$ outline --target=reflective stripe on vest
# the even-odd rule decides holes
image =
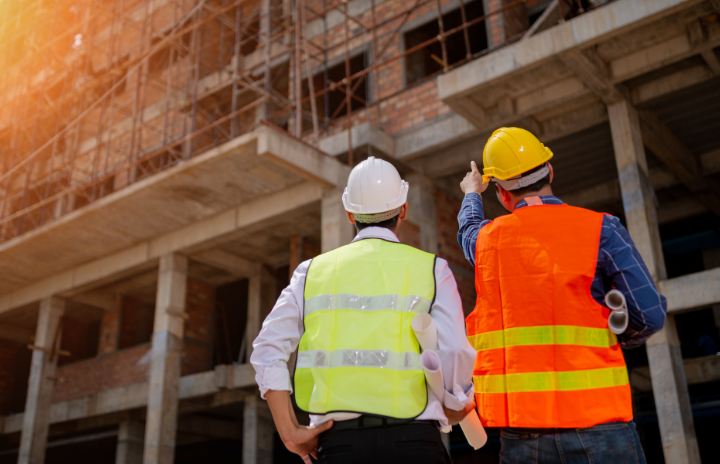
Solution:
[[[495,375],[474,376],[476,392],[481,393],[507,393],[530,392],[563,391],[588,390],[626,385],[629,381],[627,370],[625,366],[617,367],[575,371],[555,372],[541,372]]]
[[[476,249],[476,277],[477,305],[466,321],[469,340],[477,351],[474,373],[474,382],[479,413],[485,425],[493,427],[569,428],[590,427],[604,422],[632,420],[632,408],[627,370],[617,339],[607,328],[608,309],[596,302],[589,292],[595,274],[603,214],[569,206],[539,205],[518,209],[513,214],[497,218],[479,232]]]
[[[545,345],[572,345],[608,348],[617,344],[617,337],[608,329],[602,329],[586,327],[568,326],[535,326],[533,327],[519,327],[476,334],[468,337],[471,344],[477,352],[495,349],[516,346]]]
[[[427,396],[419,346],[410,326],[412,319],[416,314],[429,312],[435,295],[434,256],[409,246],[377,239],[364,239],[314,258],[308,270],[305,288],[304,323],[305,331],[300,341],[295,374],[296,402],[302,410],[315,414],[343,411],[365,413],[404,419],[416,417],[426,408]]]

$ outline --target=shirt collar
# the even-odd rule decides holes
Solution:
[[[565,203],[557,197],[552,195],[547,195],[539,197],[544,205],[550,204],[551,205],[562,205]],[[515,205],[515,210],[528,206],[527,200],[523,199]]]
[[[395,234],[387,228],[381,227],[372,226],[364,229],[359,232],[353,240],[353,242],[359,240],[363,239],[374,238],[381,239],[393,242],[399,242],[399,240]]]

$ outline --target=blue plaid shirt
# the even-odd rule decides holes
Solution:
[[[595,275],[591,288],[591,294],[597,302],[604,305],[604,296],[611,286],[621,291],[626,298],[630,315],[629,327],[618,339],[622,347],[628,349],[639,347],[653,334],[663,328],[668,304],[665,297],[660,295],[648,270],[627,231],[617,217],[605,215],[603,220]],[[476,242],[480,229],[492,221],[484,219],[482,199],[478,193],[470,193],[464,197],[458,217],[459,226],[458,241],[468,261],[475,267]],[[565,204],[555,196],[541,196],[542,204],[555,205]],[[516,209],[528,206],[523,199],[516,205]]]

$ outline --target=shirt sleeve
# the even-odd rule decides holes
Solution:
[[[437,328],[438,336],[438,354],[440,358],[445,388],[445,396],[442,401],[447,408],[460,411],[474,396],[474,390],[472,376],[476,352],[469,342],[467,337],[461,300],[453,274],[445,259],[437,258],[435,267],[436,289],[436,297],[431,310],[431,315]]]
[[[253,343],[253,351],[250,361],[256,372],[255,378],[263,399],[268,390],[285,391],[293,391],[290,375],[287,363],[291,355],[297,348],[304,329],[302,318],[302,308],[305,279],[311,259],[300,264],[294,273],[288,286],[282,292],[272,310],[263,323],[261,331]]]
[[[613,287],[623,293],[627,302],[630,319],[628,328],[625,333],[618,336],[618,340],[623,348],[630,349],[641,346],[649,337],[663,328],[667,310],[667,301],[659,292],[644,262],[627,231],[618,218],[606,215],[603,221],[603,227],[598,258],[598,267],[609,282]]]
[[[491,222],[491,220],[485,220],[482,199],[480,194],[472,192],[464,196],[458,216],[459,230],[457,236],[458,243],[461,247],[466,258],[472,266],[475,266],[476,243],[479,232],[483,227]]]

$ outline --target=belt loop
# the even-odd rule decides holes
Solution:
[[[362,415],[360,415],[359,420],[359,427],[361,430],[364,426],[364,420],[363,422],[364,416]]]
[[[382,418],[382,424],[383,428],[387,428],[388,426],[388,422],[386,418]]]

